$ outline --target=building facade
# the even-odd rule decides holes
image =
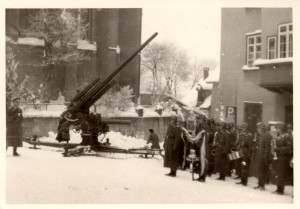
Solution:
[[[135,51],[141,44],[141,30],[142,10],[138,8],[134,9],[88,9],[85,17],[89,25],[88,32],[88,41],[83,40],[78,44],[77,48],[91,53],[91,59],[81,64],[68,63],[60,64],[56,64],[52,70],[51,76],[45,77],[44,69],[41,65],[43,53],[45,46],[40,40],[35,40],[20,44],[21,37],[17,42],[18,48],[16,57],[20,60],[18,71],[20,79],[24,78],[27,74],[30,78],[28,83],[34,88],[37,88],[43,80],[47,79],[47,85],[49,93],[49,99],[56,99],[60,91],[64,95],[67,101],[75,94],[78,87],[78,83],[86,82],[86,85],[95,78],[100,76],[104,79],[119,65]],[[125,68],[116,78],[118,87],[129,85],[133,90],[135,97],[138,98],[140,85],[140,58],[138,54]],[[26,28],[29,16],[35,12],[34,9],[6,9],[6,36],[17,36],[13,30],[18,31],[22,28]],[[82,79],[88,75],[89,79],[84,81]],[[13,38],[18,39],[18,37]]]
[[[247,122],[253,131],[257,122],[261,121],[267,125],[271,125],[279,121],[293,124],[293,35],[292,12],[292,8],[222,8],[221,38],[221,48],[220,79],[217,93],[213,91],[213,100],[215,107],[211,109],[211,116],[215,115],[215,120],[239,124]]]

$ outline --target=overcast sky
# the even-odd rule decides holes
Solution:
[[[220,62],[220,43],[221,21],[221,7],[203,7],[201,8],[143,8],[142,23],[142,41],[144,41],[155,32],[158,32],[159,34],[154,41],[169,41],[173,42],[181,48],[186,50],[191,58],[203,59],[207,58],[216,60],[217,64]]]

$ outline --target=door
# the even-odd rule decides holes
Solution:
[[[244,123],[245,121],[248,125],[249,130],[251,133],[255,133],[256,129],[256,125],[257,123],[262,121],[262,104],[260,103],[250,103],[246,102],[248,103],[244,103]]]
[[[290,124],[293,125],[293,105],[287,105],[289,106],[285,106],[285,122],[286,124]]]

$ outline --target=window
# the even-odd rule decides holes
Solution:
[[[287,24],[279,25],[278,30],[278,57],[280,58],[293,57],[293,27],[292,23]]]
[[[267,55],[268,59],[275,59],[276,57],[276,37],[269,37],[268,40],[268,49],[267,53],[268,53]]]
[[[261,57],[261,35],[257,35],[253,36],[249,36],[247,39],[247,64],[248,66],[252,66],[254,61],[259,58]]]

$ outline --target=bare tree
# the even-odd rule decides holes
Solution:
[[[185,52],[172,43],[155,43],[150,45],[146,48],[142,54],[142,73],[145,72],[150,71],[152,75],[152,79],[153,85],[152,94],[158,96],[153,100],[155,101],[159,100],[164,93],[168,93],[173,95],[176,97],[180,86],[182,81],[186,81],[188,78],[189,67],[188,64],[188,58]]]
[[[27,24],[24,24],[24,28],[21,28],[21,36],[43,39],[45,43],[42,60],[39,63],[43,70],[43,77],[41,77],[41,82],[46,88],[47,95],[49,96],[51,92],[47,92],[47,87],[54,71],[54,66],[58,64],[67,65],[69,64],[77,66],[79,64],[83,63],[91,58],[93,52],[89,52],[77,49],[77,44],[78,40],[88,40],[88,9],[30,9],[28,12]],[[77,75],[77,69],[75,66],[72,70],[73,75]],[[76,84],[80,83],[75,80]]]

